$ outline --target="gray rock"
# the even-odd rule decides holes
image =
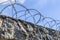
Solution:
[[[36,25],[29,22],[24,21],[19,19],[15,19],[7,16],[1,15],[0,16],[0,40],[60,40],[60,32],[52,29],[41,27],[43,26]]]

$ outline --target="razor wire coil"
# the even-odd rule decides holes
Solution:
[[[12,13],[12,15],[10,15],[10,17],[17,18],[17,19],[20,19],[23,18],[22,20],[25,20],[25,21],[31,22],[35,24],[41,25],[45,27],[54,28],[55,27],[58,30],[58,28],[60,28],[60,21],[59,20],[55,20],[56,19],[50,18],[50,17],[46,17],[44,16],[39,11],[35,9],[30,9],[26,7],[21,4],[16,2],[16,0],[15,0],[15,3],[13,3],[10,1],[10,4],[9,4],[8,5],[6,4],[7,5],[0,10],[0,14],[3,14],[4,11],[9,8],[8,7],[11,7],[11,9],[8,10],[11,10]],[[17,6],[21,6],[18,8],[21,9],[20,7],[22,7],[23,9],[18,11],[16,9],[17,9],[15,5],[17,5]],[[5,3],[4,1],[3,3],[0,3],[0,6],[1,4]],[[8,2],[7,0],[6,2]],[[23,14],[21,15],[21,14]],[[12,10],[11,9],[12,9]],[[14,12],[14,13],[13,13]],[[8,16],[8,15],[7,15]],[[31,19],[32,19],[32,20]]]

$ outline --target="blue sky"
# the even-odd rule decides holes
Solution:
[[[20,1],[16,0],[19,2],[23,5],[27,7],[28,8],[36,9],[41,12],[41,14],[47,17],[51,17],[55,19],[60,20],[60,0],[18,0]],[[0,0],[0,3],[5,1],[9,1],[7,0]],[[11,0],[13,1],[15,0]],[[0,6],[1,8],[1,4]],[[7,3],[6,2],[6,4],[7,4]]]
[[[41,13],[42,14],[45,16],[54,18],[55,19],[60,20],[60,0],[26,0],[24,5],[29,8],[33,8],[39,10]]]
[[[50,17],[56,20],[60,20],[60,0],[16,0],[19,3],[30,9],[31,8],[31,9],[35,9],[41,12],[42,15],[44,15],[45,17]],[[8,5],[10,2],[8,0],[0,0],[0,3],[5,2],[6,1],[6,3],[0,4],[0,12],[2,8],[4,8],[5,6]],[[10,13],[13,13],[11,12],[11,7],[9,7],[2,13],[6,15],[9,15],[9,16],[12,15]],[[16,8],[17,10],[21,10],[21,7],[16,6]],[[15,0],[11,0],[13,4],[15,2]],[[21,14],[18,14],[18,15],[21,15]],[[28,20],[31,21],[31,19]],[[20,9],[19,8],[20,8]],[[9,14],[8,14],[9,13]],[[23,13],[22,13],[23,14]]]

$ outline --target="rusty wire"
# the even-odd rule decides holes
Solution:
[[[24,6],[22,4],[16,2],[16,0],[15,0],[15,3],[12,3],[11,1],[9,1],[11,3],[9,4],[8,5],[6,4],[6,6],[4,5],[4,7],[0,10],[0,14],[3,14],[4,11],[9,8],[8,7],[11,7],[11,9],[8,10],[11,10],[12,13],[12,15],[10,15],[10,17],[17,18],[17,19],[20,19],[23,18],[22,20],[24,20],[24,21],[32,22],[33,23],[38,25],[41,25],[45,27],[53,28],[54,29],[54,28],[58,30],[58,29],[60,29],[60,21],[59,20],[55,20],[56,19],[50,18],[50,17],[46,17],[42,15],[41,13],[37,10],[36,9],[30,9]],[[23,9],[18,11],[16,9],[15,5],[19,6],[25,9]],[[5,3],[4,1],[3,3],[0,3],[0,6],[1,6],[1,4]],[[13,12],[15,12],[13,13]],[[23,14],[21,15],[21,14]],[[8,2],[8,1],[7,1]],[[12,9],[12,10],[11,9]],[[8,13],[9,14],[9,13]],[[8,15],[7,16],[8,16]],[[31,20],[32,19],[32,20]]]

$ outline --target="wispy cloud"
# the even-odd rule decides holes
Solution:
[[[4,3],[8,1],[9,0],[0,0],[0,3]]]
[[[19,0],[19,1],[22,5],[25,1],[26,0]]]
[[[10,1],[13,3],[16,1],[14,0],[0,0],[0,4],[6,4],[10,3]]]
[[[11,2],[8,1],[11,1],[13,3],[16,1],[14,0],[0,0],[0,5],[1,3],[6,4]],[[21,4],[22,4],[26,1],[24,0],[16,0],[17,1]]]

